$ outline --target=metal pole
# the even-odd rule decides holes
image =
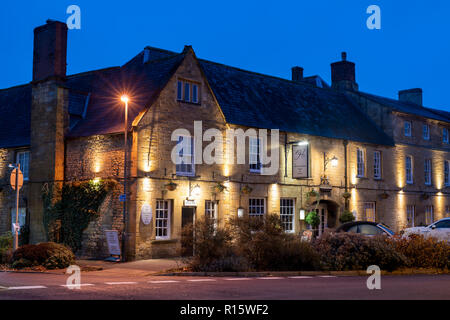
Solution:
[[[123,225],[122,247],[122,261],[126,261],[126,248],[127,226],[127,202],[128,198],[127,193],[127,146],[128,116],[128,101],[125,101],[125,111],[124,134],[124,183],[123,181],[124,193],[125,199],[123,207],[123,220],[124,226]]]
[[[18,231],[17,227],[19,222],[19,179],[20,166],[20,162],[16,167],[16,177],[15,181],[16,189],[16,218],[14,232],[15,232],[14,239],[14,251],[18,249]]]

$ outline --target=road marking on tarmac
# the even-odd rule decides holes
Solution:
[[[157,281],[149,281],[147,282],[157,284],[162,283],[177,283],[180,281],[174,280],[161,280]]]
[[[228,278],[224,280],[230,281],[234,281],[247,280],[252,280],[252,278]]]
[[[286,278],[280,277],[259,277],[256,279],[265,280],[277,280],[284,279]]]
[[[45,289],[48,287],[42,286],[19,286],[15,287],[9,287],[8,290],[23,290],[40,289]]]
[[[321,275],[323,276],[319,276],[317,277],[324,278],[336,278],[336,276],[328,275]]]
[[[309,279],[314,277],[311,276],[292,276],[287,278],[294,279]]]
[[[110,285],[127,285],[138,284],[138,282],[105,282],[105,284]]]
[[[94,284],[90,284],[86,283],[88,284],[78,284],[64,285],[60,285],[63,287],[70,288],[85,286],[94,286]]]
[[[218,280],[213,279],[192,279],[187,281],[192,282],[214,282]]]

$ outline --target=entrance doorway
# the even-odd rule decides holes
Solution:
[[[194,207],[183,207],[182,210],[182,219],[181,224],[183,232],[182,235],[182,255],[185,256],[192,256],[193,254],[193,242],[188,239],[192,239],[193,234],[185,234],[186,230],[189,230],[186,232],[193,232],[193,228],[195,221],[195,214],[196,208]],[[188,225],[192,227],[192,231],[187,229]]]
[[[338,205],[334,201],[328,200],[321,200],[316,210],[319,216],[320,220],[320,224],[318,228],[318,236],[322,235],[326,229],[335,228],[337,223]]]

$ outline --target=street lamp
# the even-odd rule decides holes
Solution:
[[[121,96],[121,101],[124,102],[125,109],[124,130],[124,178],[123,187],[124,191],[123,212],[123,220],[124,226],[123,224],[122,246],[122,261],[126,261],[126,248],[127,226],[127,187],[127,153],[128,145],[127,141],[128,123],[128,106],[129,98],[126,94]]]
[[[334,158],[329,159],[325,151],[324,153],[324,172],[326,172],[328,164],[329,163],[331,163],[332,167],[337,167],[338,163],[338,158],[335,156],[332,157]]]

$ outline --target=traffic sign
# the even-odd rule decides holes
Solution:
[[[10,183],[11,183],[11,187],[15,190],[16,190],[16,178],[17,170],[19,170],[18,181],[18,187],[19,191],[22,187],[23,185],[23,174],[21,170],[19,169],[14,169],[11,174]]]

